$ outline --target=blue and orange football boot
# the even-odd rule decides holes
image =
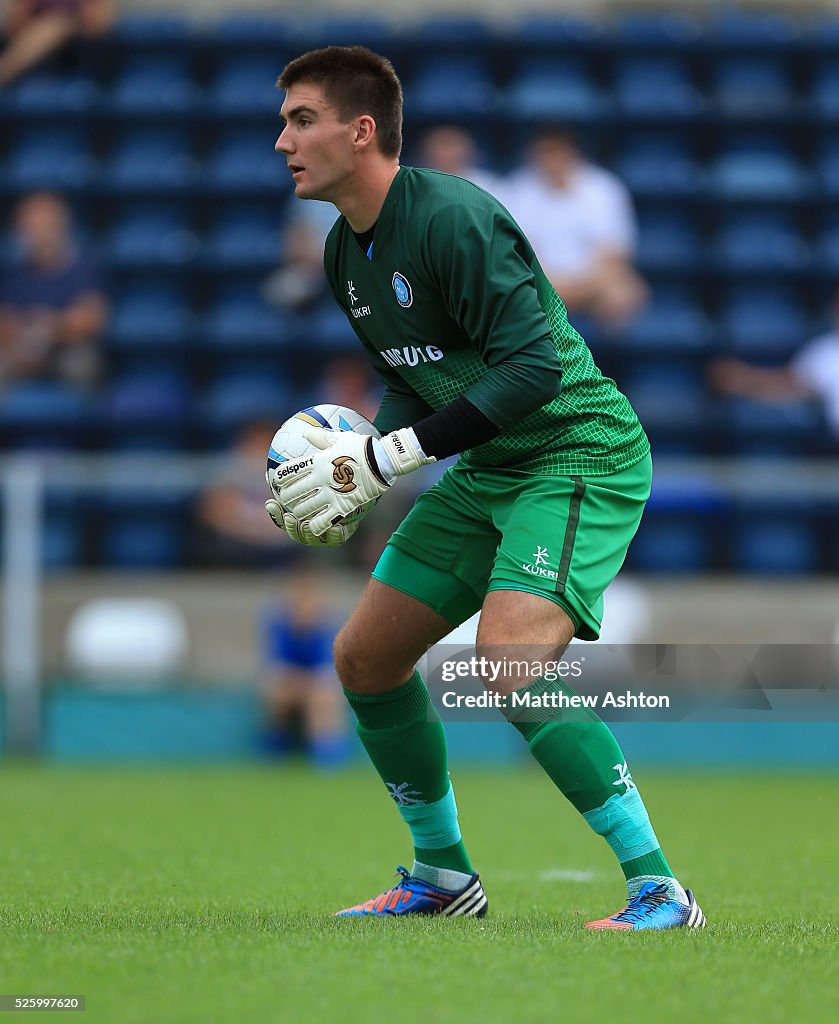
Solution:
[[[400,866],[396,869],[403,878],[397,885],[367,902],[338,911],[334,916],[393,916],[413,914],[427,915],[483,917],[487,911],[488,902],[477,873],[473,874],[466,885],[458,891],[443,890],[425,881],[412,877],[404,867]]]
[[[595,930],[635,930],[654,929],[659,930],[683,927],[692,928],[701,928],[705,926],[706,920],[690,889],[685,890],[688,900],[687,906],[669,898],[667,887],[662,883],[647,882],[641,888],[637,895],[629,900],[627,906],[612,917],[586,923],[586,929]]]

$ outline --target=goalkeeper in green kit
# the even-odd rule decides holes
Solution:
[[[621,566],[650,492],[651,462],[647,439],[628,400],[600,373],[517,224],[494,198],[461,178],[401,165],[402,89],[390,62],[361,47],[330,47],[305,54],[288,64],[281,76],[283,130],[275,145],[293,175],[297,198],[331,201],[341,214],[326,240],[325,270],[333,292],[386,388],[376,420],[382,439],[312,428],[316,456],[286,467],[266,507],[274,521],[299,541],[315,545],[344,543],[359,524],[342,518],[384,495],[396,478],[459,452],[461,459],[418,499],[385,548],[359,604],[335,642],[335,667],[358,722],[358,735],[412,835],[415,862],[392,889],[340,912],[352,916],[423,914],[483,916],[488,900],[461,834],[448,768],[445,732],[416,665],[427,649],[480,609],[477,648],[510,652],[548,648],[556,658],[573,638],[598,638],[604,592]],[[587,928],[627,930],[701,927],[706,921],[693,895],[673,877],[621,749],[608,727],[591,712],[569,711],[538,721],[518,710],[504,710],[554,784],[613,850],[627,879],[627,907]],[[574,693],[565,683],[521,675],[492,683],[496,693]]]

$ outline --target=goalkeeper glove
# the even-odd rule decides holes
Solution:
[[[356,532],[360,523],[360,518],[354,521],[330,526],[321,536],[315,536],[311,531],[310,523],[306,521],[301,522],[288,512],[284,511],[279,502],[274,499],[269,499],[265,504],[266,511],[276,526],[285,532],[296,542],[304,545],[321,547],[326,546],[330,547],[343,545]]]

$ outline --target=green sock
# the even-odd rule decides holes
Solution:
[[[415,672],[408,682],[382,694],[360,694],[343,690],[357,717],[357,732],[371,760],[412,833],[415,860],[434,868],[471,874],[473,870],[463,843],[457,819],[457,812],[448,772],[446,737],[442,723],[419,673]]]
[[[611,730],[588,708],[542,708],[525,706],[515,709],[507,717],[528,743],[531,753],[555,784],[595,831],[606,839],[619,861],[627,879],[642,875],[672,877],[672,872],[661,851],[642,800],[628,770],[625,757]],[[537,697],[548,692],[576,697],[576,692],[562,680],[550,682],[540,678],[517,692]]]

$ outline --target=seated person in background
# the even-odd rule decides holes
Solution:
[[[37,193],[22,199],[13,212],[13,231],[22,259],[9,270],[0,284],[0,384],[27,378],[60,380],[79,387],[90,387],[98,378],[101,355],[96,346],[107,320],[107,305],[96,269],[91,262],[73,243],[69,209],[61,198],[47,193]]]
[[[324,202],[298,203],[294,203],[281,235],[281,264],[264,283],[263,296],[270,304],[289,311],[303,312],[327,299],[328,289],[323,267],[323,250],[326,237],[336,218],[334,207]]]
[[[7,85],[33,67],[58,51],[75,37],[90,38],[103,35],[112,27],[116,14],[114,0],[10,0],[7,7],[4,31],[7,45],[0,55],[0,87]]]
[[[273,604],[267,611],[263,624],[265,667],[265,695],[267,730],[263,744],[264,752],[271,754],[284,754],[293,749],[295,732],[317,766],[329,768],[342,764],[350,752],[349,732],[346,712],[340,688],[336,683],[331,650],[338,629],[327,608],[328,589],[312,567],[301,565],[287,579],[286,599]]]
[[[565,303],[573,323],[581,315],[590,317],[598,326],[614,330],[627,325],[648,299],[648,289],[631,264],[636,238],[636,222],[628,190],[612,173],[587,161],[566,129],[556,127],[539,132],[532,140],[528,164],[511,176],[505,188],[503,201],[530,240],[549,280]]]
[[[718,391],[728,395],[761,401],[782,403],[806,399],[817,399],[821,404],[827,421],[835,438],[839,441],[839,291],[833,299],[833,329],[805,343],[786,366],[765,367],[730,358],[718,359],[711,365],[709,375],[711,383]]]
[[[290,556],[293,543],[286,535],[276,536],[278,532],[270,521],[265,523],[264,501],[267,488],[264,477],[268,449],[278,424],[267,419],[253,421],[242,428],[228,454],[229,462],[219,476],[213,480],[199,498],[196,510],[198,559],[203,564],[259,568],[271,567],[286,560]]]
[[[425,132],[421,138],[416,162],[418,166],[426,167],[458,176],[472,182],[503,201],[501,193],[503,182],[499,176],[485,170],[477,165],[477,147],[473,136],[463,128],[452,125],[440,125]]]

